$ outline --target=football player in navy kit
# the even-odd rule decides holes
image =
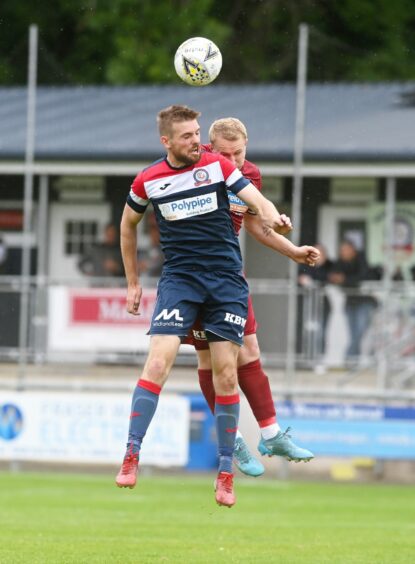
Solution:
[[[133,182],[121,220],[121,247],[127,283],[127,310],[133,314],[138,314],[142,291],[137,270],[137,227],[151,199],[160,231],[160,240],[165,260],[159,284],[156,304],[149,332],[151,336],[149,351],[142,373],[133,394],[126,454],[116,480],[118,487],[135,487],[141,443],[157,407],[159,395],[176,357],[181,341],[188,334],[199,314],[210,346],[215,394],[215,418],[218,442],[219,464],[215,496],[217,504],[231,507],[235,502],[233,484],[232,461],[239,416],[239,399],[237,377],[237,357],[242,341],[247,317],[248,287],[242,272],[242,260],[238,240],[230,215],[228,190],[237,195],[259,219],[265,234],[275,231],[285,234],[292,229],[289,217],[279,214],[273,203],[266,199],[241,173],[229,160],[216,153],[201,152],[198,112],[184,106],[171,106],[158,113],[160,140],[168,154],[141,172]]]

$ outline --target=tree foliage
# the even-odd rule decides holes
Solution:
[[[303,22],[310,25],[308,76],[310,80],[331,81],[406,80],[415,78],[415,2],[411,0],[254,0],[57,0],[52,2],[44,0],[2,0],[0,6],[0,84],[25,84],[27,74],[27,36],[30,23],[39,25],[39,83],[44,84],[107,84],[178,83],[172,61],[177,46],[190,36],[207,36],[220,45],[225,64],[218,82],[250,82],[293,81],[296,73],[298,26]]]

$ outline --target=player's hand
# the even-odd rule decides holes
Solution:
[[[278,220],[275,221],[274,227],[274,231],[282,235],[286,235],[287,234],[291,231],[293,227],[292,226],[291,219],[285,214],[281,214],[278,219]]]
[[[138,284],[133,285],[129,285],[127,291],[127,311],[134,315],[140,315],[139,311],[138,311],[141,299],[142,291],[142,287]]]
[[[296,254],[294,254],[293,258],[297,263],[301,264],[305,264],[312,267],[316,266],[316,265],[320,259],[320,251],[316,248],[311,246],[303,245],[305,246],[297,247]]]

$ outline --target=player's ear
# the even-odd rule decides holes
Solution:
[[[160,138],[160,140],[163,146],[167,149],[169,149],[171,145],[170,142],[169,138],[166,136],[162,135]]]

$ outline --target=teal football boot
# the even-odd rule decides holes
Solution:
[[[312,452],[306,449],[297,446],[291,439],[291,436],[287,433],[290,431],[290,427],[284,432],[279,431],[275,437],[265,440],[262,437],[258,446],[258,450],[262,456],[263,455],[273,456],[274,455],[283,457],[290,461],[300,462],[301,461],[307,462],[315,457]]]
[[[250,452],[247,445],[242,437],[237,437],[235,441],[235,448],[233,458],[235,464],[240,471],[245,474],[252,477],[256,477],[261,476],[264,472],[264,467],[261,462],[256,459]]]

